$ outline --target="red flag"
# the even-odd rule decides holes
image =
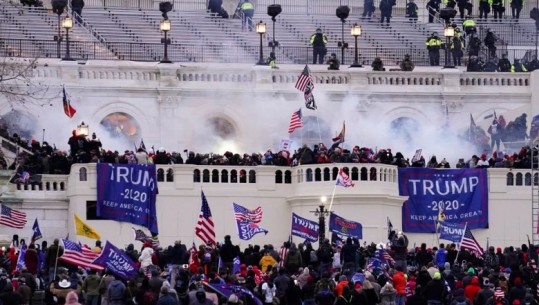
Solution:
[[[66,94],[65,87],[63,87],[63,103],[64,113],[70,118],[71,118],[75,115],[76,111],[71,105],[69,99],[68,99]]]

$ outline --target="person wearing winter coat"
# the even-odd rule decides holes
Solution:
[[[114,276],[114,280],[109,284],[107,294],[108,304],[111,305],[124,305],[125,299],[126,286],[125,285],[117,276]]]
[[[438,302],[442,303],[445,299],[446,292],[447,292],[444,284],[442,281],[440,272],[435,272],[432,279],[426,286],[423,293],[427,300],[429,304]]]
[[[163,286],[160,291],[160,296],[158,300],[157,305],[180,305],[178,300],[171,291],[170,291],[168,286]]]
[[[298,272],[299,267],[303,265],[302,258],[301,254],[294,243],[292,243],[286,256],[284,260],[284,265],[286,269],[290,274],[294,274]]]
[[[77,293],[73,291],[72,291],[68,293],[66,297],[66,305],[81,305],[79,302]]]
[[[392,284],[388,281],[382,288],[380,292],[380,298],[381,300],[380,305],[396,305],[396,293],[397,293]]]
[[[149,241],[146,241],[143,246],[143,249],[140,256],[138,260],[140,263],[140,269],[144,272],[151,264],[152,266],[152,257],[154,253],[154,251]]]
[[[474,302],[476,296],[481,289],[479,282],[479,280],[477,276],[473,276],[471,280],[470,284],[465,287],[464,293],[467,299],[471,301],[469,302]]]

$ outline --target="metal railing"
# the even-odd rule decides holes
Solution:
[[[99,42],[92,42],[70,41],[71,46],[74,51],[71,55],[76,60],[124,60],[150,62],[161,60],[163,45],[158,43],[141,43],[107,42],[108,52],[103,52],[103,45]],[[168,48],[169,58],[174,62],[209,62],[232,63],[255,63],[259,49],[258,46],[243,47],[239,46],[228,46],[224,47],[203,45],[185,44],[170,44]],[[7,56],[33,58],[55,58],[57,44],[53,41],[14,39],[5,39],[0,42],[0,56]],[[417,66],[425,66],[429,64],[427,49],[418,51],[411,48],[365,48],[359,47],[359,61],[369,67],[375,57],[380,57],[386,66],[397,66],[407,53]],[[276,52],[278,64],[313,64],[313,54],[312,47],[277,47]],[[497,53],[499,58],[504,53],[509,53],[509,58],[522,58],[527,50],[509,50],[499,49]],[[348,65],[352,63],[354,58],[354,48],[345,49],[345,60],[341,65]],[[328,47],[325,59],[332,53],[337,53],[340,60],[340,47]],[[269,55],[271,48],[265,45],[264,54]],[[444,57],[444,50],[441,50],[441,64]],[[65,50],[65,43],[62,43],[62,55]],[[245,56],[246,53],[254,56]]]

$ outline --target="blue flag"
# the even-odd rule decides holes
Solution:
[[[26,244],[21,243],[19,253],[18,260],[17,258],[16,270],[22,270],[24,267],[25,269],[25,255],[27,248]]]
[[[319,230],[319,226],[317,222],[309,220],[305,218],[301,217],[294,213],[292,213],[292,222],[291,233],[292,235],[301,237],[311,242],[316,242],[318,239]]]
[[[233,274],[236,274],[240,272],[240,266],[241,264],[240,259],[237,255],[235,258],[234,256],[233,263]]]
[[[329,231],[337,234],[346,236],[355,237],[358,239],[362,239],[362,226],[360,223],[348,220],[341,217],[332,212],[330,215],[329,224]]]
[[[262,301],[255,296],[250,290],[245,287],[236,285],[220,284],[206,284],[213,289],[219,294],[227,298],[234,293],[244,304],[263,305]],[[249,300],[252,302],[245,302]]]
[[[138,269],[135,263],[122,251],[109,242],[107,241],[99,256],[92,263],[103,266],[108,270],[109,270],[114,274],[126,280],[132,279],[136,276]]]
[[[465,225],[463,225],[455,223],[450,223],[446,221],[440,223],[440,237],[438,238],[451,241],[455,243],[460,243],[464,234],[465,228],[466,230]]]
[[[249,240],[255,235],[259,233],[267,234],[269,232],[265,229],[259,227],[258,223],[261,222],[262,214],[261,208],[256,208],[258,209],[252,211],[238,204],[233,203],[235,217],[237,224],[239,238],[243,240]]]
[[[36,241],[42,238],[42,234],[39,227],[38,221],[37,217],[32,227],[33,233],[32,237],[32,241]]]
[[[147,165],[139,164],[115,164],[99,163],[97,166],[97,216],[101,218],[136,224],[147,227],[153,235],[158,235],[158,229],[155,203],[158,192],[156,173],[156,167],[152,164]]]

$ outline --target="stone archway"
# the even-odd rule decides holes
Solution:
[[[115,112],[109,114],[101,120],[100,124],[102,125],[104,129],[108,131],[109,135],[114,138],[124,138],[130,140],[135,140],[140,138],[141,132],[139,123],[129,114],[122,112]]]

